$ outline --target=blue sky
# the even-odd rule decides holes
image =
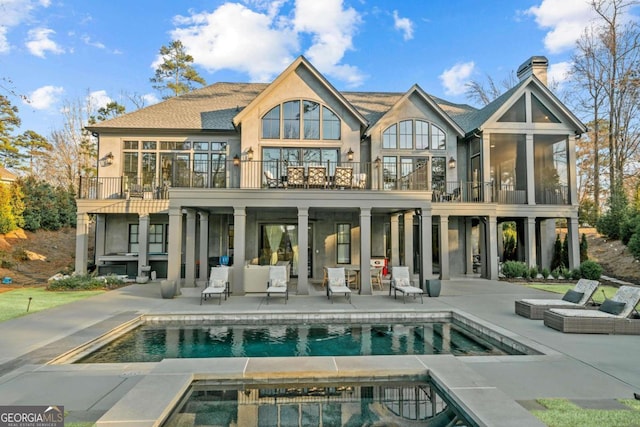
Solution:
[[[470,80],[484,80],[488,74],[499,82],[533,54],[549,57],[551,78],[562,84],[569,65],[575,42],[592,17],[585,0],[401,0],[238,0],[234,1],[82,0],[0,0],[0,93],[18,107],[23,123],[20,131],[32,129],[46,136],[63,125],[62,112],[65,106],[91,96],[93,106],[101,106],[112,99],[133,109],[123,93],[145,98],[147,106],[162,97],[150,84],[160,47],[175,39],[181,39],[195,60],[195,67],[208,84],[221,81],[242,82],[269,82],[296,57],[303,54],[340,90],[383,91],[407,91],[415,82],[430,94],[455,102],[469,103],[464,94],[464,84]],[[27,97],[28,101],[8,94],[7,89]]]

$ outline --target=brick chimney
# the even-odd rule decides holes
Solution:
[[[517,73],[517,77],[521,80],[528,78],[532,74],[536,76],[546,87],[547,81],[548,59],[543,56],[533,56],[528,59],[518,68]]]

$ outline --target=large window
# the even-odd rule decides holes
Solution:
[[[149,227],[149,253],[167,253],[166,237],[168,232],[168,224],[151,224]]]
[[[420,120],[405,120],[392,124],[383,131],[382,138],[382,149],[394,149],[409,150],[413,149],[420,150],[446,150],[446,134],[442,129],[434,124]]]
[[[337,115],[326,106],[322,106],[318,102],[307,100],[293,100],[274,107],[262,117],[262,139],[281,139],[280,129],[282,129],[282,139],[327,140],[339,140],[341,136],[340,127],[341,123]]]
[[[139,224],[129,224],[128,247],[128,251],[131,253],[139,253]]]
[[[351,250],[351,228],[350,224],[337,224],[337,264],[350,264],[351,262],[350,254]]]

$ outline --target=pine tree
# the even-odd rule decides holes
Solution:
[[[562,242],[558,233],[554,245],[552,258],[550,267],[552,271],[556,270],[558,268],[562,267]]]
[[[191,65],[194,60],[192,56],[186,53],[185,48],[180,40],[176,40],[171,42],[168,46],[161,46],[159,53],[163,60],[155,71],[155,76],[150,79],[153,84],[154,89],[162,91],[169,91],[173,94],[162,97],[166,99],[177,96],[190,92],[193,88],[194,82],[204,86],[206,82]]]
[[[588,256],[588,243],[586,237],[587,236],[583,233],[581,238],[580,245],[580,262],[581,264],[585,261],[589,259]]]

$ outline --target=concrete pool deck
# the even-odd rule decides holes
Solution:
[[[0,405],[63,405],[68,413],[66,421],[96,421],[119,402],[135,386],[146,386],[158,364],[44,365],[47,361],[110,330],[114,327],[141,314],[258,313],[313,312],[317,313],[388,312],[414,312],[452,310],[462,311],[552,350],[545,356],[460,357],[456,359],[474,378],[524,405],[538,398],[567,398],[584,405],[605,405],[617,398],[633,399],[633,392],[640,392],[640,373],[638,358],[640,354],[640,339],[636,336],[564,334],[544,326],[542,321],[530,320],[514,314],[514,301],[523,298],[549,298],[548,293],[513,284],[472,278],[462,278],[443,282],[441,297],[425,299],[424,304],[410,298],[405,305],[401,299],[395,300],[383,291],[371,296],[353,295],[351,304],[338,298],[332,305],[321,292],[308,296],[290,296],[288,304],[276,298],[267,307],[264,295],[233,297],[219,305],[214,301],[207,301],[201,307],[197,288],[184,288],[182,296],[171,300],[161,300],[159,284],[133,285],[63,306],[0,323]]]

